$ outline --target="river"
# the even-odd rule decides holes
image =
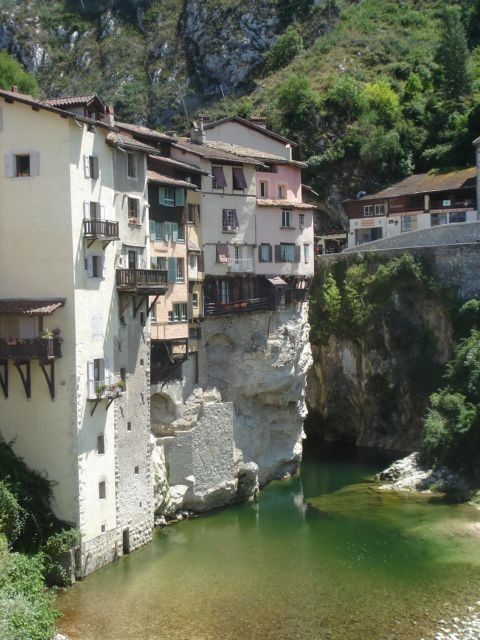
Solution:
[[[466,607],[480,598],[480,512],[467,505],[450,505],[436,500],[402,499],[375,491],[367,480],[393,459],[388,453],[354,449],[317,447],[312,444],[307,448],[299,477],[272,483],[261,492],[259,503],[237,505],[157,531],[153,544],[95,573],[57,596],[57,605],[64,613],[59,629],[73,640],[402,640],[432,639],[439,620],[466,612]]]

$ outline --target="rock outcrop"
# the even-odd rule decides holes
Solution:
[[[151,397],[152,435],[156,447],[153,456],[156,512],[170,516],[182,509],[202,511],[255,496],[260,486],[296,471],[302,454],[303,420],[306,414],[304,391],[307,371],[311,364],[307,304],[294,309],[268,313],[247,314],[230,318],[207,319],[202,326],[202,345],[198,354],[200,375],[199,385],[191,383],[188,375],[180,382],[167,384],[155,391]]]

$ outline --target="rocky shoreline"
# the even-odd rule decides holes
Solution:
[[[477,601],[475,605],[468,607],[469,614],[461,618],[455,617],[448,622],[443,620],[439,621],[440,626],[435,636],[435,640],[478,640],[480,637],[480,601]]]

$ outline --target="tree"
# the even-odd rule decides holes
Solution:
[[[304,130],[311,122],[319,103],[318,97],[312,88],[308,79],[297,75],[292,75],[280,85],[277,91],[277,105],[281,113],[282,122],[285,127],[291,131],[295,131]]]
[[[34,76],[26,72],[17,60],[5,52],[0,52],[0,87],[6,90],[10,90],[12,86],[17,86],[18,92],[34,95],[38,94],[38,86]]]
[[[291,24],[287,29],[284,34],[280,35],[271,48],[266,57],[266,64],[273,70],[279,69],[287,65],[303,48],[303,40],[297,29]]]
[[[437,48],[435,60],[439,68],[439,90],[446,104],[456,104],[462,98],[470,94],[472,89],[472,74],[468,62],[469,53],[466,35],[462,20],[460,7],[455,6],[446,6],[442,13],[440,41]]]

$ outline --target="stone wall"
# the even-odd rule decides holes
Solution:
[[[302,426],[306,410],[304,394],[306,373],[311,363],[307,304],[299,304],[284,311],[256,313],[209,319],[202,324],[202,339],[199,345],[199,385],[193,385],[189,362],[184,365],[185,379],[180,383],[171,383],[152,389],[152,431],[157,440],[154,455],[156,507],[158,513],[171,514],[181,508],[204,510],[251,496],[262,485],[273,479],[295,472],[301,459],[303,430]]]

